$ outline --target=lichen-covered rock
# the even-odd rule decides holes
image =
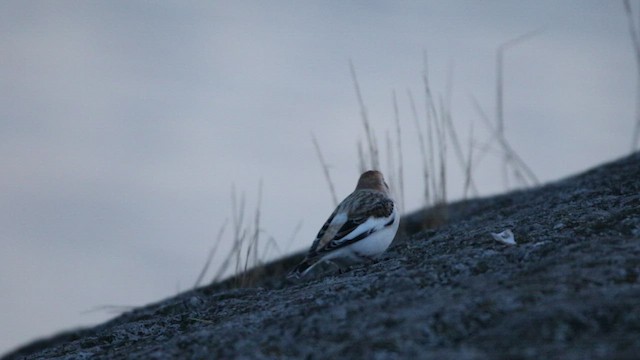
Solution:
[[[130,312],[97,327],[67,333],[26,346],[5,357],[21,359],[145,358],[154,359],[179,358],[361,358],[365,359],[412,358],[463,359],[505,358],[538,359],[542,358],[587,359],[637,358],[640,348],[640,153],[571,178],[538,188],[452,204],[445,211],[449,221],[437,228],[421,229],[433,217],[443,218],[443,209],[422,211],[403,218],[406,236],[397,238],[384,259],[371,265],[356,267],[342,274],[329,275],[294,284],[285,281],[282,270],[295,264],[299,257],[294,256],[253,271],[254,287],[235,288],[238,278],[199,289]],[[518,245],[504,245],[490,235],[507,229],[512,230]]]

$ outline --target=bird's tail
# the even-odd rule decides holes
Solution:
[[[307,258],[305,258],[302,262],[295,267],[287,276],[287,278],[292,279],[298,279],[306,275],[317,263],[311,259]]]

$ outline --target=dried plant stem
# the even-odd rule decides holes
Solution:
[[[425,104],[427,116],[427,125],[429,141],[430,146],[434,143],[434,139],[437,140],[438,167],[433,159],[431,163],[432,167],[431,173],[435,174],[438,168],[438,177],[432,177],[433,183],[434,205],[446,203],[446,139],[444,129],[445,124],[444,105],[442,99],[440,99],[440,111],[439,113],[433,98],[429,81],[427,57],[425,53],[424,58],[424,63],[423,82],[425,94]],[[433,156],[433,151],[430,151],[430,155]],[[435,137],[432,135],[435,131]],[[431,126],[433,124],[433,132]]]
[[[504,58],[506,51],[515,46],[520,44],[541,32],[541,30],[535,30],[512,39],[501,44],[496,50],[496,130],[498,139],[502,139],[506,141],[504,122]],[[512,162],[514,153],[510,151],[505,151],[503,161],[503,182],[506,188],[509,189],[507,168]],[[532,178],[534,183],[538,183],[535,174]],[[514,170],[519,179],[524,179],[524,177],[518,175],[517,170]],[[526,180],[522,185],[527,185]]]
[[[238,207],[237,201],[234,188],[232,192],[232,204],[233,220],[234,234],[235,264],[235,273],[238,274],[241,268],[241,254],[242,246],[245,240],[246,234],[246,229],[243,227],[245,211],[245,195],[246,194],[242,193],[240,201],[240,207]]]
[[[465,170],[465,184],[463,190],[463,199],[467,199],[467,195],[472,182],[473,148],[473,142],[474,138],[473,131],[473,123],[471,123],[469,135],[468,146],[468,151]],[[478,194],[474,195],[475,196]]]
[[[366,165],[364,154],[364,152],[361,140],[358,140],[357,145],[359,165],[359,173],[363,173],[367,170]]]
[[[300,230],[302,228],[303,222],[301,219],[296,225],[290,236],[284,249],[287,253],[291,247],[292,244]]]
[[[396,188],[396,184],[395,165],[393,150],[391,138],[389,131],[386,131],[385,134],[386,147],[387,167],[388,171],[387,172],[388,184],[390,187],[392,192],[394,192]]]
[[[624,0],[625,13],[626,13],[628,21],[629,31],[636,60],[636,116],[634,129],[632,137],[631,152],[635,152],[640,144],[640,30],[635,22],[631,5],[630,0]]]
[[[242,227],[244,216],[244,194],[243,194],[240,202],[240,208],[238,209],[236,190],[235,191],[235,184],[232,188],[232,222],[234,237],[234,241],[232,247],[222,263],[219,267],[214,278],[214,282],[220,280],[230,265],[235,256],[236,266],[235,272],[238,273],[240,262],[240,254],[245,235]]]
[[[436,117],[435,120],[439,149],[439,158],[440,169],[439,175],[440,181],[438,189],[439,189],[439,196],[436,205],[442,204],[446,204],[447,193],[446,172],[447,145],[445,133],[445,125],[447,114],[443,100],[440,98],[440,118]]]
[[[282,255],[282,251],[280,247],[278,245],[276,240],[273,236],[269,236],[264,244],[264,247],[261,253],[262,260],[260,258],[256,264],[259,266],[263,265],[264,261],[264,259],[268,258],[269,251],[271,248],[275,249],[277,255]]]
[[[367,111],[364,103],[359,84],[356,73],[355,68],[351,60],[349,63],[352,77],[358,102],[360,108],[360,112],[364,127],[369,151],[370,163],[371,169],[380,170],[379,161],[379,157],[378,153],[377,142],[369,121]]]
[[[87,310],[81,312],[81,314],[86,314],[98,312],[104,312],[112,314],[121,314],[133,310],[138,306],[124,305],[99,305]]]
[[[338,206],[338,201],[334,185],[329,172],[329,167],[323,157],[320,147],[314,134],[312,132],[312,139],[314,146],[317,155],[323,170],[324,175],[329,187],[334,205],[334,206]]]
[[[514,166],[520,167],[524,173],[534,185],[538,185],[539,181],[533,172],[523,160],[519,156],[504,137],[500,137],[499,133],[495,128],[493,124],[482,109],[475,98],[472,98],[477,112],[479,113],[480,117],[501,147],[503,153],[507,153],[510,158],[514,160]]]
[[[260,232],[260,225],[262,193],[262,179],[259,183],[258,193],[258,197],[254,219],[254,223],[253,234],[246,251],[243,271],[245,274],[250,264],[256,265],[258,262],[258,255]],[[251,260],[252,249],[253,251],[253,257]]]
[[[439,132],[437,128],[438,124],[437,119],[438,117],[431,90],[429,80],[429,74],[428,59],[426,50],[423,56],[424,69],[422,77],[425,94],[425,107],[427,127],[427,138],[429,162],[429,172],[432,176],[430,177],[431,181],[431,194],[433,194],[435,203],[439,202],[438,196],[439,192],[438,179],[436,175],[436,161],[434,147],[436,137]],[[434,131],[436,135],[434,137]],[[440,145],[438,145],[439,150]]]
[[[421,129],[419,120],[413,96],[411,92],[407,89],[407,93],[410,103],[410,105],[416,128],[416,133],[418,137],[421,156],[422,160],[423,176],[424,186],[425,206],[430,205],[431,198],[430,194],[430,175],[428,159],[427,155],[426,150],[425,140]]]
[[[206,273],[210,266],[212,260],[221,242],[226,226],[228,222],[228,219],[225,219],[224,223],[220,228],[217,235],[215,244],[214,245],[209,252],[207,259],[194,285],[194,289],[195,288],[199,287]]]
[[[443,117],[444,126],[453,146],[454,151],[462,172],[466,174],[467,168],[467,163],[453,122],[453,118],[451,114],[451,110],[453,87],[453,63],[450,63],[447,73],[448,73],[447,80],[445,105],[441,114]],[[473,196],[477,196],[479,194],[472,176],[469,177],[465,179],[465,188],[469,188]]]
[[[404,191],[404,178],[403,159],[402,142],[401,133],[400,118],[396,93],[394,89],[393,93],[393,97],[394,115],[396,127],[396,142],[398,157],[398,192],[400,205],[399,207],[401,213],[404,213],[404,204],[405,200]]]

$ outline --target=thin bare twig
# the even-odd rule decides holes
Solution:
[[[494,130],[491,134],[490,139],[482,146],[480,146],[480,150],[477,156],[476,161],[476,166],[481,162],[485,155],[492,151],[500,154],[501,156],[503,150],[499,149],[493,149],[494,142],[494,138],[497,138],[497,132]],[[493,128],[492,123],[488,116],[479,104],[478,100],[472,95],[469,96],[473,104],[476,111],[480,116],[485,123],[489,125],[488,128],[491,129]]]
[[[359,139],[357,145],[358,154],[359,166],[359,173],[363,173],[367,170],[366,165],[362,143]]]
[[[395,164],[392,143],[389,131],[386,131],[385,134],[386,145],[387,161],[387,167],[388,169],[387,176],[392,193],[396,190],[396,185]]]
[[[451,114],[451,110],[453,87],[453,66],[452,63],[449,67],[447,79],[447,85],[445,105],[443,109],[445,112],[440,115],[444,117],[443,120],[444,124],[454,149],[457,159],[462,171],[466,173],[467,167],[467,163],[453,122],[453,118]],[[465,188],[469,187],[473,195],[477,197],[478,193],[473,177],[465,178]],[[466,181],[470,182],[467,185]]]
[[[505,52],[511,48],[539,34],[543,29],[537,29],[514,38],[499,45],[496,51],[496,114],[497,128],[501,135],[504,131],[503,98],[503,65]]]
[[[329,171],[329,167],[325,161],[321,151],[320,147],[314,134],[312,132],[312,140],[319,160],[323,170],[324,175],[329,187],[334,205],[334,206],[338,206],[338,200],[336,194],[335,188],[330,175]]]
[[[254,224],[253,235],[251,240],[247,248],[246,253],[243,272],[246,275],[251,262],[253,267],[258,264],[258,251],[259,247],[260,227],[261,208],[262,194],[263,183],[261,178],[259,184],[258,193],[258,197],[254,219]],[[245,279],[246,280],[244,275],[242,278],[244,286]],[[253,249],[253,259],[250,257]]]
[[[446,143],[445,133],[446,111],[444,107],[444,101],[440,97],[440,124],[438,124],[438,117],[435,122],[437,125],[436,127],[439,147],[440,163],[440,178],[439,191],[440,195],[438,200],[438,204],[446,204],[447,193],[446,174],[447,141]]]
[[[396,128],[396,143],[397,147],[398,159],[398,185],[400,205],[400,212],[404,214],[404,204],[405,200],[404,195],[404,184],[403,161],[403,156],[401,134],[400,117],[398,107],[397,98],[395,90],[393,92],[393,99],[394,113]]]
[[[420,125],[413,96],[410,90],[407,90],[407,94],[409,99],[413,117],[415,122],[416,129],[416,133],[418,137],[419,142],[419,146],[423,164],[423,177],[425,189],[424,190],[425,202],[425,206],[428,206],[430,203],[430,191],[429,166],[427,158],[426,150],[425,141]]]
[[[499,138],[506,139],[504,125],[504,70],[504,56],[507,50],[523,42],[540,33],[542,29],[539,29],[519,36],[503,43],[496,49],[496,126]],[[508,183],[507,168],[512,160],[513,152],[505,152],[505,156],[503,162],[503,182],[508,189]],[[533,175],[534,183],[537,183],[537,179]]]
[[[427,114],[427,125],[429,139],[430,149],[435,140],[437,140],[436,148],[438,153],[437,165],[433,158],[431,162],[432,169],[431,173],[433,174],[432,179],[434,199],[434,204],[442,204],[446,203],[446,140],[444,130],[444,109],[442,97],[440,98],[439,111],[435,104],[431,90],[429,81],[426,54],[425,55],[425,69],[423,75],[423,82],[425,94],[425,110]],[[430,150],[432,157],[434,155],[432,150]],[[436,175],[436,169],[438,169],[438,173]],[[433,133],[431,126],[433,124]],[[432,136],[435,131],[435,137]]]
[[[368,145],[369,149],[370,163],[371,168],[376,170],[380,170],[379,165],[379,160],[378,151],[373,130],[371,129],[366,108],[364,103],[359,84],[356,73],[355,68],[352,61],[349,61],[350,69],[355,89],[358,102],[360,108],[360,112],[364,127]]]
[[[428,59],[426,50],[423,55],[423,64],[424,68],[422,77],[425,94],[425,107],[427,127],[427,138],[429,161],[429,173],[432,174],[431,179],[431,194],[433,194],[434,200],[436,203],[439,201],[437,197],[439,192],[436,173],[436,164],[434,147],[436,143],[434,139],[439,140],[437,137],[439,133],[438,115],[432,94],[429,79],[429,74]],[[438,149],[441,147],[440,143],[438,143]]]
[[[296,225],[290,236],[284,249],[284,250],[288,252],[291,247],[292,244],[300,230],[303,224],[303,222],[301,219]]]
[[[232,189],[232,222],[234,233],[234,241],[232,247],[222,263],[219,267],[214,278],[214,282],[219,281],[230,265],[233,258],[236,257],[236,273],[238,273],[240,262],[240,252],[244,241],[245,233],[242,229],[242,227],[244,216],[244,194],[242,195],[240,209],[238,209],[237,198],[235,187],[233,184]]]
[[[234,237],[234,242],[235,254],[236,259],[235,262],[235,274],[240,273],[241,265],[241,254],[242,246],[245,240],[247,232],[243,225],[244,224],[245,206],[245,196],[244,192],[242,193],[239,208],[236,200],[235,187],[232,193],[232,207],[233,215]]]
[[[636,119],[632,137],[631,150],[632,153],[637,151],[640,140],[640,34],[639,36],[640,30],[634,20],[631,4],[629,0],[624,0],[625,12],[627,16],[630,36],[635,54],[636,62],[636,113]]]
[[[473,155],[473,139],[474,141],[473,132],[473,123],[471,123],[470,127],[468,147],[468,151],[465,170],[465,183],[463,191],[463,199],[467,198],[468,191],[471,184],[472,175]]]
[[[496,137],[496,139],[501,146],[503,154],[508,154],[515,163],[515,165],[520,167],[533,183],[534,185],[538,185],[539,181],[533,172],[523,160],[519,156],[511,146],[505,138],[500,136],[498,131],[486,115],[477,101],[473,96],[472,99],[475,107],[481,118],[489,130],[491,134]]]
[[[209,252],[207,259],[194,285],[194,288],[197,288],[201,283],[208,269],[221,241],[229,219],[225,219],[224,223],[220,228],[217,235],[215,244],[214,245]]]
[[[277,243],[276,239],[272,236],[268,236],[266,242],[264,242],[264,247],[261,253],[263,259],[267,259],[268,257],[268,251],[272,248],[274,248],[278,255],[283,253]],[[259,260],[256,264],[257,266],[261,266],[264,264],[264,260],[260,259]]]
[[[96,306],[92,308],[81,312],[81,314],[86,314],[98,312],[106,312],[112,314],[121,314],[136,308],[136,306],[126,305],[99,305],[101,306]]]

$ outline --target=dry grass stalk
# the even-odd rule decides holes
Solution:
[[[323,173],[328,184],[329,188],[332,198],[334,206],[338,206],[338,201],[334,185],[331,178],[329,171],[329,167],[323,157],[320,147],[314,134],[312,132],[312,139],[316,153],[320,162],[321,166],[323,170]]]
[[[453,122],[453,116],[451,115],[453,86],[453,64],[450,62],[447,73],[447,79],[445,105],[442,113],[444,126],[451,142],[457,159],[462,172],[469,176],[465,178],[464,192],[470,190],[473,196],[478,196],[478,191],[472,176],[466,173],[468,165],[458,137],[457,131]],[[473,151],[470,148],[469,151]]]
[[[438,188],[438,196],[436,205],[446,204],[447,193],[446,172],[447,145],[445,133],[446,111],[444,107],[444,102],[440,98],[440,111],[439,116],[435,116],[434,120],[436,127],[438,143],[439,165],[439,176],[440,182]]]
[[[358,139],[357,145],[358,155],[359,173],[363,173],[368,170],[367,169],[362,142]]]
[[[428,136],[430,148],[430,156],[433,157],[432,143],[434,145],[434,140],[437,142],[436,147],[438,156],[437,161],[432,158],[431,163],[432,169],[431,174],[435,174],[438,170],[438,176],[432,177],[432,188],[434,196],[434,205],[442,204],[446,204],[446,140],[444,132],[444,106],[442,100],[440,100],[440,112],[435,104],[430,86],[427,56],[425,53],[424,60],[424,71],[422,76],[425,96],[425,109],[427,116],[427,122]]]
[[[420,152],[422,160],[422,165],[424,186],[425,206],[430,205],[431,201],[431,192],[430,167],[426,150],[425,140],[421,129],[419,120],[416,108],[414,99],[411,91],[407,90],[407,94],[409,99],[410,105],[416,128],[416,133],[418,137],[419,143]]]
[[[244,214],[244,195],[241,204],[241,214],[238,214],[237,207],[237,199],[235,186],[232,186],[232,219],[234,231],[234,242],[228,254],[224,257],[224,261],[220,264],[214,277],[214,282],[220,281],[230,265],[233,258],[236,257],[236,263],[239,263],[239,255],[243,240],[240,222],[239,220],[243,218]]]
[[[470,188],[472,184],[472,176],[473,154],[473,150],[474,146],[473,142],[474,138],[473,129],[473,123],[471,123],[469,135],[468,146],[468,152],[466,161],[465,172],[465,182],[463,190],[463,199],[467,199],[468,193]],[[477,192],[476,194],[473,196],[477,196]]]
[[[511,164],[516,168],[519,173],[523,175],[522,179],[527,179],[535,185],[539,185],[539,181],[533,172],[523,160],[522,160],[509,143],[505,137],[500,136],[500,134],[486,114],[482,109],[475,98],[472,98],[476,110],[493,137],[489,142],[495,141],[500,145],[502,155],[512,160]],[[490,149],[490,143],[484,149]]]
[[[541,32],[541,30],[535,30],[512,39],[500,45],[496,50],[496,129],[497,137],[501,143],[506,142],[504,123],[504,58],[506,51],[522,43]],[[503,161],[503,182],[506,188],[509,189],[508,178],[508,167],[512,168],[515,176],[520,181],[522,185],[527,186],[528,184],[518,167],[512,165],[515,153],[514,151],[508,151],[505,146]],[[539,183],[533,172],[527,171],[527,175],[534,184]],[[525,165],[527,169],[529,168]]]
[[[401,213],[404,213],[404,204],[405,200],[404,187],[404,176],[402,142],[401,133],[400,118],[398,106],[397,98],[395,90],[393,92],[393,97],[394,115],[396,127],[396,142],[398,157],[398,181],[397,188],[400,205],[399,207]]]
[[[246,194],[242,193],[240,201],[240,207],[238,207],[235,191],[235,186],[232,192],[232,203],[234,238],[234,250],[233,254],[235,255],[235,274],[239,274],[241,267],[241,250],[246,238],[247,232],[243,225],[244,221],[245,211],[245,195]]]
[[[434,196],[434,203],[437,202],[437,196],[438,190],[436,172],[436,161],[434,148],[435,140],[434,133],[436,124],[435,120],[437,117],[429,83],[429,73],[428,58],[426,50],[423,55],[423,72],[422,77],[425,94],[425,107],[427,131],[428,159],[429,168],[428,172],[432,175],[430,178],[430,185],[431,189],[430,193]]]
[[[389,131],[386,131],[385,134],[386,147],[387,167],[388,171],[387,172],[387,176],[391,190],[394,194],[397,188],[396,185],[395,164],[392,143]],[[396,202],[397,204],[397,199]]]
[[[262,232],[261,225],[261,212],[263,185],[260,180],[258,190],[258,197],[252,225],[245,224],[245,195],[242,193],[239,200],[234,185],[231,193],[232,211],[233,245],[218,268],[213,280],[215,282],[219,282],[226,273],[229,268],[233,265],[234,286],[240,287],[249,286],[255,283],[261,274],[260,269],[264,257],[270,246],[277,249],[277,245],[272,237],[263,245],[263,250],[260,251],[261,244],[260,240]],[[200,275],[197,284],[199,284],[206,271],[207,265]],[[222,237],[223,229],[219,233],[219,237]]]
[[[288,240],[285,249],[284,247],[285,252],[289,252],[289,248],[290,249],[293,242],[297,236],[301,228],[302,228],[303,222],[301,219],[296,225],[294,228],[294,229]]]
[[[242,274],[239,278],[239,285],[242,287],[251,285],[255,280],[259,274],[259,270],[248,275],[249,268],[259,267],[259,244],[261,228],[260,227],[261,212],[262,192],[262,179],[259,183],[258,196],[253,227],[252,236],[247,247],[244,262],[244,267],[242,271]]]
[[[626,13],[628,21],[629,31],[636,60],[636,113],[636,119],[632,137],[631,152],[635,152],[640,144],[640,30],[634,20],[633,10],[631,5],[630,0],[624,0],[625,13]]]
[[[377,145],[377,142],[369,121],[367,111],[364,103],[359,84],[356,73],[355,68],[352,62],[350,60],[350,69],[360,110],[360,112],[364,127],[369,151],[370,169],[380,170],[379,161],[379,157]]]
[[[200,286],[203,279],[210,266],[212,260],[216,253],[223,236],[228,221],[226,218],[224,222],[220,228],[217,235],[215,244],[214,245],[209,252],[207,259],[194,285],[194,289]]]

